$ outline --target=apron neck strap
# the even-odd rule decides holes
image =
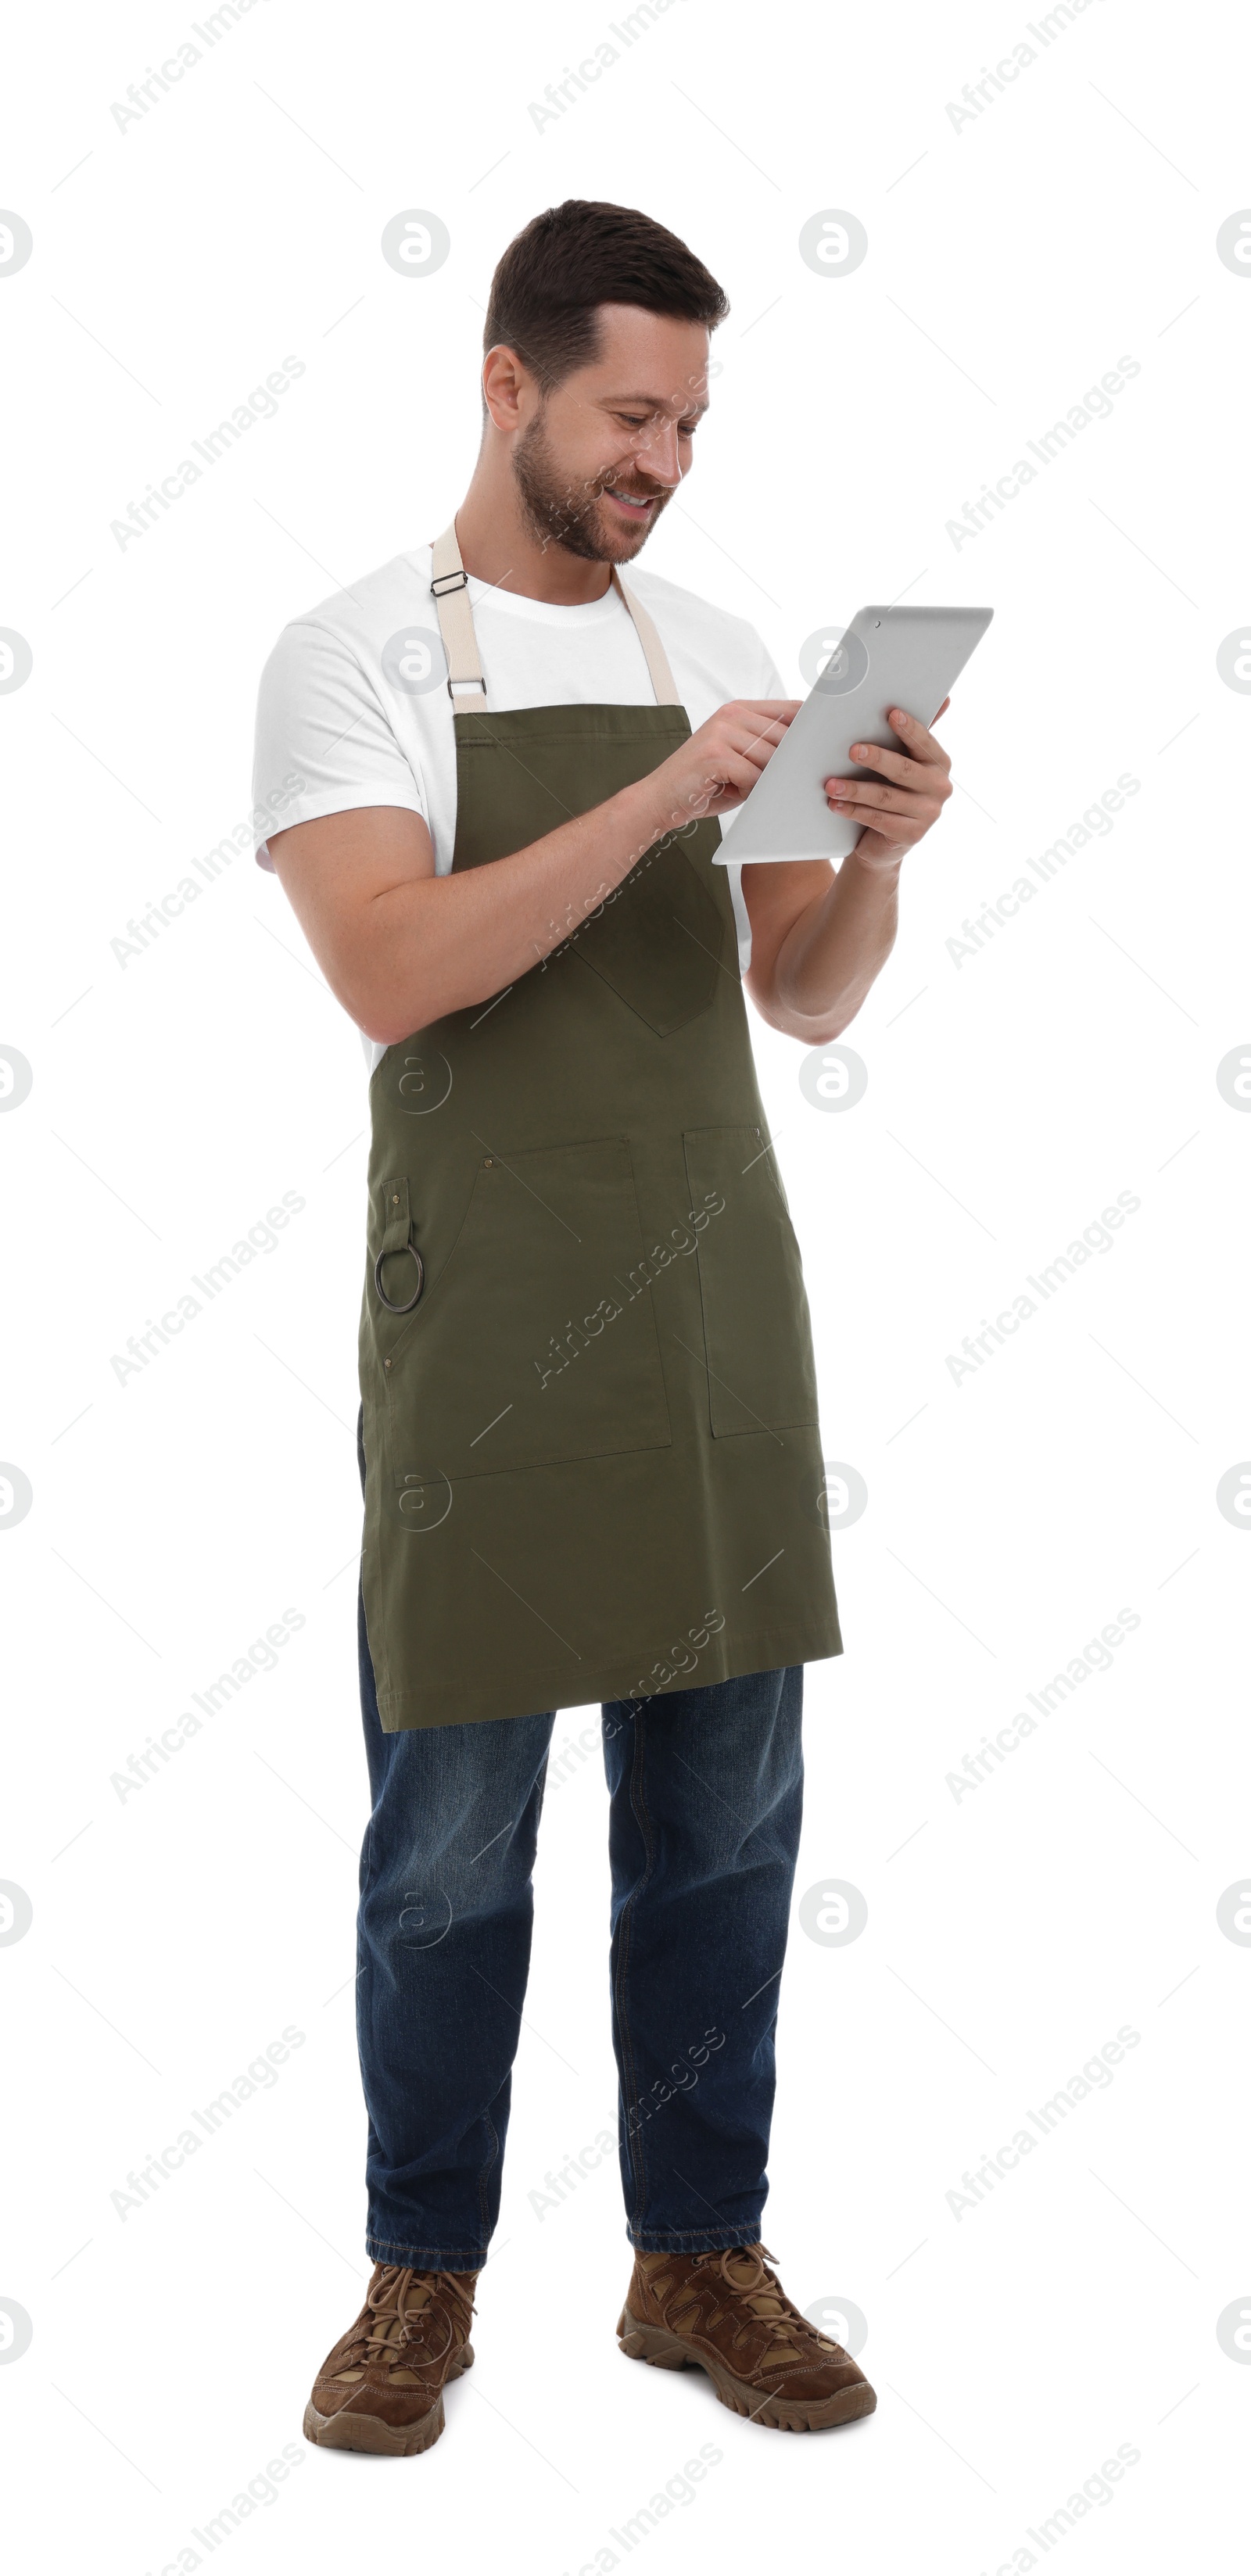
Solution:
[[[453,521],[434,542],[431,585],[448,666],[448,690],[454,705],[474,709],[486,706],[487,697],[468,594],[468,578],[463,567]],[[657,704],[672,707],[681,703],[665,650],[652,617],[627,587],[614,564],[610,577],[631,617],[643,651]]]

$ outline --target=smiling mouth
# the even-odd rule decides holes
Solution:
[[[657,496],[648,496],[642,497],[625,495],[609,487],[605,487],[604,497],[608,498],[635,518],[641,518],[655,508]]]

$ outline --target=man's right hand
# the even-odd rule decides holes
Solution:
[[[783,737],[801,702],[797,700],[734,700],[723,705],[681,747],[638,784],[640,799],[654,799],[655,832],[678,828],[693,820],[734,810],[750,792]]]

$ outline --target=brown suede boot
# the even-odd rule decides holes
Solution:
[[[359,2317],[330,2352],[316,2378],[303,2421],[304,2436],[310,2443],[392,2455],[407,2455],[428,2449],[444,2429],[443,2388],[474,2362],[468,2337],[477,2272],[426,2271],[376,2264]]]
[[[767,2250],[760,2244],[684,2255],[639,2251],[617,2332],[623,2353],[662,2368],[702,2367],[709,2374],[721,2402],[767,2427],[804,2431],[838,2425],[873,2412],[876,2394],[847,2352],[820,2332],[794,2307],[768,2265]]]

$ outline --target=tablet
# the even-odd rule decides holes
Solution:
[[[833,813],[826,800],[823,782],[832,775],[880,779],[881,774],[851,760],[850,745],[857,740],[900,751],[906,748],[887,721],[886,709],[896,705],[929,726],[993,618],[990,607],[873,605],[860,608],[830,655],[811,690],[744,803],[722,816],[722,842],[714,857],[721,864],[843,857],[854,848],[864,827],[859,821]]]

